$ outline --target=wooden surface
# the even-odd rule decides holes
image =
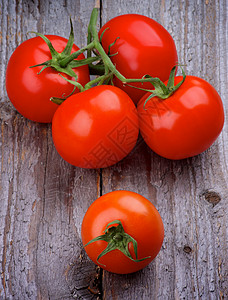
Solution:
[[[5,88],[5,71],[7,62],[14,49],[28,37],[27,32],[32,30],[48,34],[57,34],[68,37],[69,31],[69,14],[71,14],[74,25],[76,44],[82,47],[86,42],[86,32],[91,10],[98,1],[92,0],[18,0],[0,0],[0,99],[1,145],[0,211],[0,299],[98,299],[212,299],[228,299],[228,207],[227,203],[228,137],[227,123],[219,138],[213,146],[203,154],[193,158],[175,162],[164,159],[151,152],[147,146],[140,141],[134,151],[126,158],[115,166],[102,170],[87,170],[74,167],[63,161],[56,152],[52,142],[50,125],[42,125],[28,121],[15,111],[8,99]],[[108,273],[98,269],[88,258],[83,250],[80,238],[80,229],[83,216],[90,204],[100,195],[119,189],[125,189],[137,192],[151,200],[160,212],[165,226],[165,239],[158,257],[145,269],[134,274],[122,276]],[[103,24],[114,16],[126,13],[137,13],[146,15],[161,23],[175,39],[180,62],[187,65],[186,70],[188,74],[199,76],[210,82],[220,92],[227,113],[228,67],[228,0],[154,0],[101,0],[100,22]]]

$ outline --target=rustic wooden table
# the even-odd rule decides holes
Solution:
[[[85,45],[87,26],[92,9],[99,1],[89,0],[0,0],[0,85],[1,158],[0,197],[0,299],[156,299],[228,299],[228,207],[227,203],[228,137],[227,125],[214,145],[204,153],[196,157],[180,161],[171,161],[164,159],[153,153],[144,143],[140,143],[130,155],[115,166],[101,170],[89,170],[73,167],[61,159],[53,145],[50,125],[34,123],[27,120],[17,113],[10,103],[5,90],[5,73],[7,61],[15,48],[28,37],[27,32],[31,30],[49,34],[57,34],[68,37],[69,31],[69,16],[71,14],[74,26],[76,43],[79,47]],[[162,248],[156,259],[145,269],[134,274],[121,276],[101,271],[87,258],[80,239],[80,230],[82,219],[88,207],[98,196],[117,189],[124,189],[138,192],[152,201],[160,212],[165,226],[165,236]],[[179,61],[187,65],[186,70],[188,74],[199,76],[210,82],[220,92],[227,114],[228,78],[228,0],[154,0],[100,0],[100,21],[103,24],[114,16],[126,13],[137,13],[146,15],[161,23],[170,33],[175,40],[179,56]]]

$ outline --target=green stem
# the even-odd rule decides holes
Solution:
[[[84,47],[73,53],[69,56],[65,58],[64,58],[60,61],[59,62],[60,66],[64,68],[65,67],[72,61],[75,59],[81,54],[87,50],[90,49],[94,48],[94,42],[91,42],[91,43]]]
[[[106,67],[108,66],[104,66],[105,68],[105,73],[103,77],[104,78],[100,80],[98,84],[99,85],[105,84],[103,83],[107,81],[108,81],[108,83],[113,76],[113,74],[109,72],[108,68]]]
[[[127,79],[116,69],[111,60],[104,50],[99,40],[98,34],[96,28],[97,19],[98,15],[98,9],[94,8],[91,15],[90,25],[89,26],[91,33],[92,39],[93,37],[94,46],[97,50],[103,62],[105,67],[109,69],[115,76],[121,80],[121,81],[126,82]]]
[[[92,80],[89,82],[84,86],[84,90],[86,90],[92,87],[94,84],[98,83],[98,85],[101,85],[100,82],[103,82],[111,76],[111,74],[108,74],[108,77],[107,75],[103,75],[98,77],[93,80]]]
[[[138,88],[150,92],[150,96],[146,99],[145,103],[153,97],[156,96],[162,99],[166,99],[172,95],[180,86],[184,81],[186,76],[182,68],[183,80],[174,87],[174,79],[177,66],[175,66],[171,71],[169,80],[167,86],[158,78],[154,78],[149,75],[146,75],[141,78],[127,78],[124,76],[117,70],[110,57],[103,48],[97,32],[98,9],[94,8],[92,11],[88,29],[87,45],[86,46],[71,54],[71,48],[73,45],[73,27],[71,21],[71,31],[69,41],[67,46],[62,55],[54,51],[50,42],[49,46],[51,53],[57,58],[52,60],[51,59],[52,64],[50,65],[50,60],[41,64],[45,67],[50,66],[54,66],[57,71],[62,72],[76,79],[75,81],[64,79],[66,80],[74,85],[81,91],[91,88],[95,84],[100,85],[105,84],[109,84],[113,77],[114,76],[125,84],[130,83],[142,83],[149,82],[153,85],[152,90],[147,90],[142,88]],[[84,88],[77,82],[76,75],[72,69],[78,66],[84,65],[88,63],[90,74],[93,75],[100,75],[96,78],[87,83]],[[87,50],[87,58],[81,61],[75,60],[77,57]],[[115,44],[118,38],[109,46],[109,48]],[[91,55],[93,51],[95,53],[95,57]],[[104,32],[100,35],[103,36]],[[56,59],[57,63],[54,63]],[[138,87],[132,86],[136,88]]]
[[[87,44],[90,44],[92,42],[91,25],[94,24],[95,24],[96,27],[98,16],[98,9],[93,9],[91,14],[90,21],[88,27]],[[87,49],[87,58],[90,57],[91,57],[92,53],[92,49]]]
[[[66,78],[60,74],[59,74],[62,78],[78,88],[80,91],[81,92],[83,92],[85,90],[83,86],[78,82],[77,81],[77,77],[75,81],[74,80],[70,80]]]
[[[106,67],[120,80],[124,83],[141,82],[139,83],[148,82],[152,82],[152,81],[156,82],[161,79],[155,78],[137,78],[139,79],[133,78],[129,79],[122,75],[116,68],[109,57],[104,50],[100,42],[96,28],[97,19],[98,15],[98,11],[95,7],[92,12],[91,17],[89,28],[90,36],[92,36],[93,40],[94,46],[97,50],[103,62],[105,67]]]

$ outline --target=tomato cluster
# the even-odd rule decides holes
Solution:
[[[52,136],[56,148],[61,157],[74,166],[85,168],[101,168],[108,167],[118,162],[130,153],[136,144],[139,132],[149,147],[162,157],[176,160],[195,156],[209,148],[221,132],[224,122],[224,113],[222,101],[216,90],[206,80],[193,76],[186,76],[182,68],[182,76],[176,76],[178,61],[176,46],[171,36],[165,28],[155,21],[145,16],[131,14],[119,16],[106,23],[97,34],[96,25],[98,12],[95,8],[92,13],[88,31],[88,45],[80,49],[73,43],[74,38],[72,23],[69,40],[53,35],[45,36],[41,34],[22,43],[14,52],[9,60],[6,72],[6,88],[10,100],[19,113],[33,121],[47,123],[52,122]],[[85,216],[82,226],[82,240],[91,259],[107,270],[118,273],[130,273],[145,267],[159,252],[163,240],[164,230],[160,216],[152,204],[140,195],[130,192],[120,191],[106,195],[95,201]],[[98,76],[90,82],[90,75]],[[108,252],[105,247],[108,241]],[[82,53],[87,51],[87,57]]]

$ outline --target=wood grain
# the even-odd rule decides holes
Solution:
[[[90,13],[95,4],[101,4],[100,18],[101,24],[117,15],[128,13],[137,13],[147,15],[160,23],[168,30],[175,40],[180,62],[186,65],[185,69],[188,74],[199,76],[210,82],[220,92],[224,105],[227,118],[228,74],[228,4],[226,0],[215,1],[183,0],[158,1],[140,0],[104,0],[100,1],[90,0],[60,0],[8,1],[0,0],[0,118],[1,132],[0,147],[1,151],[0,200],[0,299],[114,299],[228,299],[228,214],[227,210],[228,146],[227,122],[222,133],[213,146],[204,153],[196,157],[180,161],[170,161],[162,158],[150,151],[140,138],[136,147],[130,155],[115,166],[101,170],[90,170],[80,169],[69,165],[60,158],[53,145],[51,135],[51,126],[30,122],[17,113],[10,103],[5,90],[5,73],[7,62],[14,49],[29,36],[27,32],[31,30],[50,34],[69,35],[69,15],[71,15],[74,27],[76,44],[82,47],[86,42],[86,34]],[[101,271],[87,258],[80,239],[80,228],[83,217],[90,203],[102,194],[118,189],[124,189],[137,192],[148,198],[159,210],[165,226],[165,239],[158,257],[145,269],[134,274],[121,276]]]

